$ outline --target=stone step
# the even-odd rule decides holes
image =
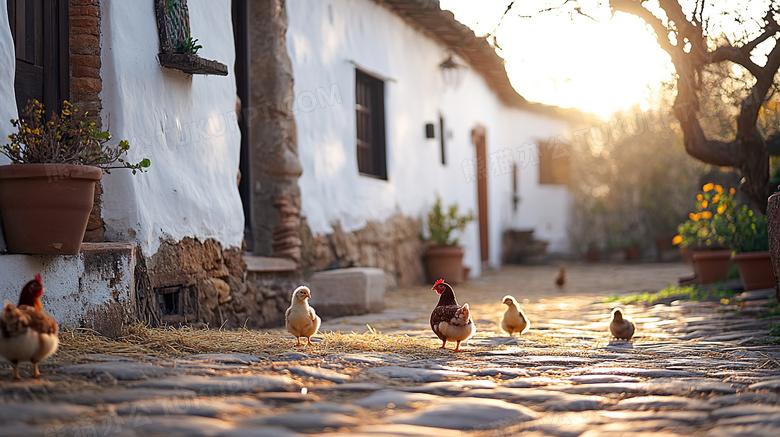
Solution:
[[[355,315],[381,311],[385,308],[384,300],[386,291],[384,270],[376,268],[365,268],[355,267],[317,272],[312,275],[309,282],[312,293],[311,305],[315,308],[319,315],[327,317],[336,317],[348,315]]]
[[[260,256],[244,255],[243,259],[247,266],[247,272],[255,272],[259,273],[268,272],[291,272],[297,270],[297,264],[292,260],[285,258],[263,257]]]

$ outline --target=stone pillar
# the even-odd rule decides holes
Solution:
[[[780,302],[780,284],[777,283],[777,278],[780,278],[780,193],[776,193],[768,198],[767,215],[767,220],[769,243],[769,249],[776,281],[775,287],[776,299]]]
[[[101,19],[100,0],[69,0],[69,24],[70,28],[69,45],[69,59],[70,67],[69,72],[70,92],[69,101],[83,113],[87,113],[87,120],[95,122],[98,129],[102,127],[101,117],[102,103],[100,96],[102,89],[102,80],[100,75],[101,65],[101,58],[100,29]],[[104,242],[104,225],[101,212],[101,204],[102,186],[98,180],[95,191],[94,206],[90,216],[84,239],[85,242]]]
[[[250,26],[249,42],[250,95],[251,106],[245,113],[250,129],[250,174],[252,198],[252,225],[255,254],[263,256],[281,256],[300,262],[299,237],[301,200],[298,179],[302,173],[302,167],[298,157],[295,127],[291,104],[294,100],[292,68],[286,45],[287,16],[285,0],[249,0]]]

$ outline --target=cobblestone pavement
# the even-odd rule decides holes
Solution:
[[[213,354],[188,356],[174,361],[161,357],[132,358],[92,354],[75,363],[52,361],[41,366],[47,376],[41,380],[10,381],[10,364],[0,366],[0,436],[29,435],[66,436],[285,436],[308,435],[415,436],[582,436],[639,435],[777,436],[780,420],[780,347],[767,344],[770,327],[779,317],[757,317],[767,310],[770,291],[753,292],[719,303],[669,302],[652,306],[624,305],[626,316],[638,325],[634,342],[610,340],[607,329],[611,304],[598,303],[605,295],[660,289],[689,272],[683,264],[659,264],[574,264],[569,266],[567,287],[559,291],[552,285],[558,266],[509,267],[455,288],[460,303],[469,302],[479,330],[462,348],[430,360],[381,352],[323,356],[311,354],[318,346],[295,348],[290,338],[290,352],[279,355]],[[323,330],[379,331],[385,334],[433,337],[427,319],[437,297],[427,286],[388,293],[388,309],[381,313],[325,321]],[[516,296],[531,320],[531,331],[518,338],[509,338],[498,328],[504,293]]]

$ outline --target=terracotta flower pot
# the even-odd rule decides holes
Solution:
[[[692,256],[693,264],[699,284],[706,284],[728,280],[729,266],[731,258],[731,250],[694,250]]]
[[[59,164],[13,164],[0,167],[0,209],[5,237],[9,252],[24,254],[68,255],[79,253],[90,213],[93,207],[95,182],[101,179],[102,171],[99,167]]]
[[[767,288],[771,288],[775,286],[776,281],[773,270],[769,251],[760,251],[756,252],[734,253],[732,257],[736,264],[745,290],[751,290]]]
[[[629,247],[625,249],[625,260],[629,261],[638,260],[641,258],[641,251],[639,247]]]
[[[462,262],[464,254],[464,249],[459,246],[432,246],[425,250],[423,257],[428,279],[430,283],[440,279],[452,284],[463,282],[463,267]]]

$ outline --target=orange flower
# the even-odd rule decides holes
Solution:
[[[717,195],[712,198],[712,202],[713,204],[716,203],[720,200],[720,197],[721,196]]]
[[[701,213],[701,217],[704,219],[709,219],[712,217],[712,213],[709,211],[704,211]]]
[[[718,193],[722,193],[723,191],[723,187],[720,185],[716,185],[715,187],[715,191]]]
[[[707,208],[708,204],[709,203],[705,200],[703,201],[702,202],[702,208]]]
[[[709,184],[705,184],[702,189],[704,192],[708,192],[712,190],[714,188],[714,184],[712,183],[707,183]]]
[[[682,236],[680,235],[676,235],[672,240],[672,244],[675,245],[677,245],[681,243],[682,241]]]
[[[735,190],[734,188],[730,188],[729,192],[732,196],[733,195],[735,194]]]
[[[697,220],[696,217],[697,216],[693,213],[689,213],[689,219],[694,220],[694,221]]]
[[[723,213],[726,209],[726,204],[721,204],[717,209],[718,214],[723,214]]]
[[[696,195],[696,199],[699,201],[702,201],[703,199],[703,195],[700,193]]]

